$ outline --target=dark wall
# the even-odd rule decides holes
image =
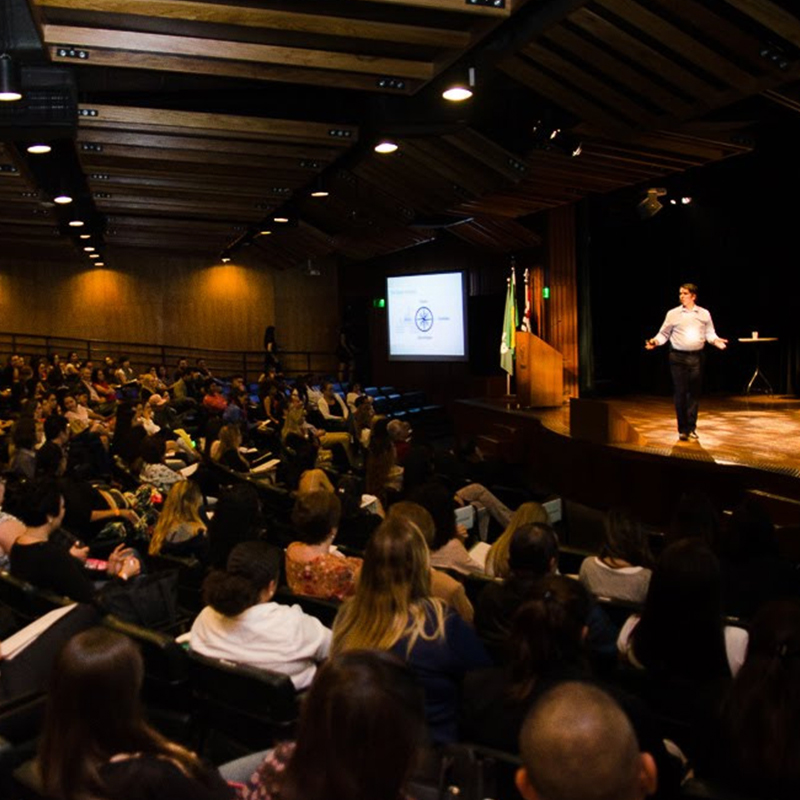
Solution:
[[[652,184],[693,196],[691,205],[666,206],[653,218],[641,221],[634,210],[642,193],[621,192],[591,201],[589,249],[595,373],[595,383],[601,394],[670,392],[665,348],[645,354],[642,342],[656,333],[668,309],[678,305],[678,287],[684,281],[698,284],[699,304],[711,310],[718,335],[732,340],[725,354],[707,347],[706,391],[740,392],[753,370],[754,346],[735,342],[757,330],[761,336],[779,336],[778,345],[760,345],[762,365],[778,391],[797,392],[800,304],[797,233],[798,201],[792,194],[800,163],[794,146],[799,132],[797,127],[763,130],[754,153],[692,171],[677,179]]]

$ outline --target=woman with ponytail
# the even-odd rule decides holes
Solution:
[[[277,588],[282,552],[277,548],[262,541],[247,541],[235,546],[229,556],[226,570],[213,570],[204,582],[203,593],[206,606],[196,619],[191,629],[190,644],[192,650],[207,656],[226,659],[287,674],[297,690],[306,688],[313,680],[317,664],[326,658],[330,649],[331,631],[315,618],[305,614],[298,605],[288,606],[271,602]]]
[[[539,696],[556,682],[589,678],[590,674],[584,643],[588,631],[587,620],[590,608],[589,594],[578,581],[559,575],[547,575],[536,584],[514,617],[509,644],[512,658],[507,666],[480,671],[466,677],[462,706],[462,723],[461,738],[509,752],[516,752],[519,730],[528,710]]]

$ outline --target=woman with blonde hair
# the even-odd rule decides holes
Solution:
[[[174,484],[168,494],[149,545],[149,555],[159,555],[194,556],[203,562],[208,559],[208,540],[206,536],[206,524],[200,513],[203,497],[199,487],[194,481],[188,480]]]
[[[487,554],[485,569],[488,576],[504,578],[510,577],[509,560],[509,551],[514,532],[524,525],[535,523],[548,523],[548,513],[542,505],[536,502],[526,502],[519,506],[513,515],[507,527],[501,535],[492,545]]]
[[[429,551],[423,535],[414,523],[400,516],[393,516],[386,519],[375,532],[367,545],[363,566],[354,597],[343,605],[335,619],[333,653],[362,649],[387,650],[407,662],[417,674],[424,688],[426,716],[432,740],[436,743],[456,742],[459,683],[466,672],[487,666],[491,663],[473,628],[440,600],[430,596],[431,571]]]
[[[226,424],[219,429],[219,439],[212,445],[211,452],[212,460],[236,472],[250,472],[250,465],[242,455],[239,450],[242,443],[242,432],[238,425],[232,424]]]

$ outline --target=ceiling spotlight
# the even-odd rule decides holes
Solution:
[[[374,146],[374,150],[376,153],[383,154],[390,154],[396,152],[399,146],[396,142],[386,139],[384,139]]]
[[[22,95],[18,67],[11,56],[7,53],[3,53],[0,57],[0,101],[10,102],[22,100]]]
[[[457,81],[448,86],[442,93],[442,97],[447,100],[453,102],[462,102],[472,97],[474,93],[475,81],[475,67],[470,67],[467,71],[466,80]]]
[[[71,227],[80,227],[84,226],[84,222],[80,220],[72,220],[67,224]]]
[[[94,262],[95,265],[96,266],[100,267],[105,266],[105,263],[102,261],[98,261]]]
[[[321,179],[318,179],[315,183],[309,195],[314,198],[323,198],[328,197],[330,193]]]
[[[574,157],[580,156],[582,152],[582,143],[579,142],[572,150],[570,154]]]
[[[553,129],[549,136],[550,140],[553,140],[557,138],[557,137],[561,132],[560,128],[556,128],[554,129]]]
[[[663,207],[662,203],[657,199],[667,194],[666,189],[662,188],[648,188],[646,191],[646,197],[638,204],[637,209],[641,219],[645,220],[657,214]]]
[[[688,205],[692,203],[692,198],[689,196],[683,196],[681,199],[681,204],[684,205]]]
[[[73,202],[73,198],[65,193],[62,193],[54,197],[53,201],[58,204],[63,205],[69,204]]]
[[[287,223],[289,222],[289,218],[285,216],[275,216],[273,219],[274,222],[279,223]]]
[[[100,257],[100,255],[96,253],[90,253],[89,256],[89,258],[94,259],[99,259]]]
[[[677,200],[673,198],[669,200],[669,203],[672,205],[677,205]]]
[[[80,234],[79,237],[81,239],[89,239],[91,238],[91,234],[85,233],[84,234]]]
[[[229,263],[231,260],[231,256],[229,252],[225,251],[221,254],[220,259],[222,263]]]
[[[86,246],[83,248],[85,252],[94,252],[96,248],[92,246]]]
[[[52,149],[51,146],[43,143],[39,143],[35,144],[32,144],[27,147],[27,152],[31,154],[45,154],[50,153]]]
[[[267,229],[259,231],[259,235],[262,236],[267,236],[272,234],[272,230],[265,230]]]

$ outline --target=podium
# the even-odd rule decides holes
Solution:
[[[564,403],[563,390],[563,355],[533,333],[516,332],[516,377],[517,401],[523,407],[551,407],[560,406]]]

